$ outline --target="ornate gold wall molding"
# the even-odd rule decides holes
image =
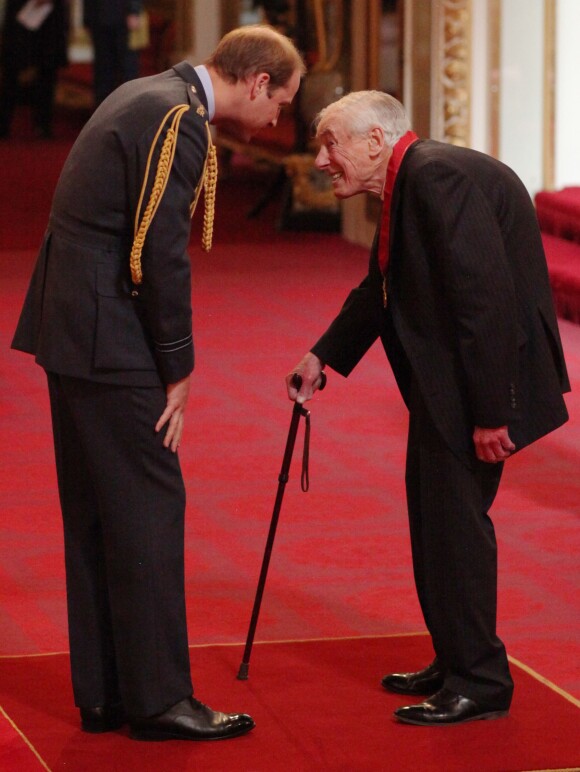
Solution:
[[[471,57],[471,39],[472,11],[471,0],[437,0],[434,4],[433,31],[432,110],[432,138],[467,147],[470,143]]]

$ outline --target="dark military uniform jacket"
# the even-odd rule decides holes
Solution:
[[[173,383],[189,375],[194,365],[192,330],[190,263],[187,249],[190,233],[190,207],[199,192],[209,143],[207,99],[193,67],[184,61],[167,72],[125,83],[99,107],[79,135],[64,166],[55,193],[48,226],[12,346],[35,355],[37,363],[54,373],[116,384],[144,386]],[[168,112],[180,104],[186,107],[179,126],[175,152],[165,190],[145,238],[141,257],[143,280],[139,285],[132,284],[129,258],[137,224],[148,204],[166,128],[155,138]]]

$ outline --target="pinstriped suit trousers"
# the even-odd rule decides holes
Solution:
[[[488,514],[499,485],[503,464],[489,464],[475,460],[471,469],[450,450],[435,427],[414,382],[411,389],[409,434],[407,453],[406,484],[415,582],[421,607],[439,662],[446,673],[445,686],[458,694],[497,709],[509,708],[513,689],[505,648],[496,633],[497,587],[497,548],[493,523]]]
[[[177,457],[162,445],[162,433],[156,435],[154,427],[166,404],[165,389],[110,385],[48,373],[57,471],[64,530],[71,668],[75,703],[81,707],[93,707],[121,700],[129,716],[146,716],[158,714],[192,693],[186,625],[184,582],[184,530],[185,490]]]

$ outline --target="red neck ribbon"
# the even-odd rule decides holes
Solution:
[[[412,131],[407,131],[396,143],[393,148],[388,164],[385,185],[379,242],[378,260],[382,272],[385,273],[388,262],[389,254],[390,226],[390,220],[392,196],[396,178],[401,164],[407,149],[420,138]]]

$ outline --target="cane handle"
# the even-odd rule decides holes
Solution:
[[[293,373],[291,382],[292,386],[298,390],[301,388],[302,382],[302,377],[297,373]],[[321,370],[320,377],[320,385],[317,390],[321,391],[326,387],[327,377],[325,372]]]

